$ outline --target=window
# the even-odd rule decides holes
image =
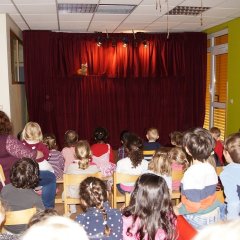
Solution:
[[[10,32],[11,51],[11,65],[12,79],[12,83],[15,84],[19,84],[24,83],[24,69],[23,50],[23,45],[21,40],[11,31]]]

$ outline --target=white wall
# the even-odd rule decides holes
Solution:
[[[4,14],[0,14],[0,74],[0,109],[7,113],[11,119],[14,127],[14,134],[16,135],[24,126],[26,122],[27,118],[27,109],[25,97],[25,86],[22,84],[12,84],[11,63],[10,35],[10,30],[14,32],[22,40],[22,33],[21,31],[8,15]]]

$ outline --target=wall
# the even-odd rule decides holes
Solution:
[[[1,55],[0,62],[0,87],[1,91],[0,98],[0,109],[7,113],[11,119],[13,123],[15,136],[24,126],[26,122],[27,114],[26,115],[27,109],[25,97],[25,88],[23,84],[12,84],[11,65],[11,60],[10,37],[10,29],[22,40],[22,33],[20,29],[16,25],[7,14],[0,14],[0,57]]]
[[[240,119],[239,121],[240,115],[240,33],[239,29],[240,25],[240,17],[233,20],[207,30],[206,31],[208,34],[222,30],[228,27],[228,91],[227,114],[226,135],[229,135],[230,133],[237,132],[240,128]]]

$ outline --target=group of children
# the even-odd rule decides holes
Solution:
[[[107,200],[109,188],[101,179],[90,177],[83,181],[75,192],[81,201],[81,206],[84,212],[77,217],[76,221],[82,225],[90,238],[103,239],[110,237],[110,239],[176,239],[178,233],[176,216],[181,215],[196,229],[200,229],[204,226],[219,221],[223,218],[232,219],[239,217],[240,209],[240,182],[238,175],[240,168],[240,133],[233,134],[226,139],[224,147],[219,138],[220,134],[219,129],[213,128],[209,131],[202,128],[197,128],[183,133],[174,131],[170,136],[173,147],[169,148],[161,146],[157,141],[159,137],[157,129],[151,127],[147,132],[148,142],[143,142],[141,138],[135,134],[125,130],[121,135],[122,146],[118,150],[118,160],[115,166],[113,150],[106,142],[108,134],[105,128],[95,128],[94,137],[96,143],[91,146],[86,140],[79,140],[76,131],[70,130],[65,133],[65,146],[60,153],[57,149],[56,138],[52,135],[43,136],[40,127],[37,123],[30,122],[25,127],[21,135],[23,143],[44,153],[37,160],[39,170],[32,167],[33,171],[48,172],[55,175],[57,179],[62,177],[63,173],[76,174],[87,174],[101,171],[104,176],[111,176],[114,171],[134,175],[141,175],[135,183],[122,183],[117,186],[120,193],[131,192],[130,204],[123,209],[122,214],[119,210],[110,208]],[[226,197],[227,206],[225,207],[216,200],[216,188],[219,180],[214,167],[228,164],[221,173],[220,178]],[[25,188],[37,192],[35,181],[29,185],[24,182],[22,186],[15,184],[19,177],[15,171],[21,167],[14,165],[11,174],[11,183],[14,188]],[[171,191],[181,190],[181,203],[173,208],[171,201]],[[173,181],[171,176],[173,171],[185,172],[181,181]],[[33,164],[30,160],[22,159],[17,163],[21,165]],[[6,194],[7,188],[3,189],[1,195],[7,200]],[[209,159],[214,159],[213,164]],[[25,166],[25,171],[30,170]]]

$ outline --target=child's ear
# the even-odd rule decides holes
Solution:
[[[233,161],[228,151],[224,149],[223,152],[224,157],[227,163],[229,163],[233,162]]]

